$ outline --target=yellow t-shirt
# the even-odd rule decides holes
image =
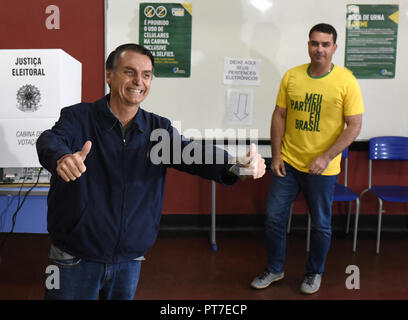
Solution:
[[[360,88],[356,79],[350,70],[334,65],[329,73],[320,78],[312,77],[308,71],[309,63],[290,69],[282,79],[276,102],[278,106],[287,109],[286,127],[281,148],[281,156],[283,160],[298,170],[304,172],[308,172],[308,167],[313,160],[331,147],[343,131],[345,126],[344,117],[364,113],[364,106]],[[340,173],[341,154],[340,154],[330,162],[323,175],[335,175]]]

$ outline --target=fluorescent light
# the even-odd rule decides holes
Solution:
[[[271,8],[272,6],[272,2],[268,0],[251,0],[251,4],[256,8],[262,12],[264,12]]]

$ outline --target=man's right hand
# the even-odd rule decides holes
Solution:
[[[286,176],[286,171],[285,166],[283,160],[279,157],[272,157],[271,168],[273,174],[277,176],[282,177]]]
[[[57,168],[56,170],[58,175],[66,182],[73,181],[80,177],[86,170],[86,166],[84,164],[86,157],[90,151],[92,145],[91,141],[86,141],[81,151],[79,151],[73,154],[67,154],[60,158],[57,162]]]

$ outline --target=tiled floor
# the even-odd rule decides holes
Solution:
[[[207,237],[159,237],[156,243],[146,255],[147,260],[142,265],[141,277],[135,299],[143,300],[278,300],[309,299],[313,300],[372,299],[408,299],[408,237],[383,237],[380,255],[375,254],[374,234],[359,240],[356,255],[351,252],[351,240],[336,236],[332,242],[320,291],[312,296],[304,296],[298,292],[305,265],[306,257],[304,236],[292,235],[288,237],[287,259],[285,270],[286,278],[264,290],[254,290],[248,285],[254,276],[264,268],[266,259],[263,237],[217,237],[218,251],[212,252]],[[48,235],[18,234],[9,237],[1,253],[0,276],[0,299],[42,299],[46,275],[45,270],[49,262],[47,257],[50,241]],[[350,290],[346,288],[346,281],[351,274],[345,273],[348,265],[356,265],[360,273],[360,289]]]

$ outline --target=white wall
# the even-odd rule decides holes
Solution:
[[[192,128],[199,129],[202,138],[206,129],[245,128],[249,134],[249,129],[254,128],[259,129],[259,138],[268,140],[270,121],[281,77],[288,68],[308,62],[309,58],[307,52],[308,32],[313,25],[322,22],[333,24],[338,33],[338,48],[334,58],[334,63],[344,67],[346,12],[346,4],[399,4],[400,8],[397,51],[396,79],[378,80],[359,80],[363,95],[366,109],[362,131],[358,139],[362,140],[381,135],[401,135],[408,136],[408,106],[404,98],[408,83],[408,0],[337,0],[333,1],[321,0],[264,0],[271,5],[266,11],[259,10],[251,0],[193,0],[192,53],[192,72],[190,78],[154,78],[150,95],[143,105],[145,109],[169,118],[173,121],[181,121],[181,130]],[[253,125],[247,126],[227,125],[225,120],[226,104],[226,91],[229,86],[223,84],[224,57],[247,59],[261,59],[261,85],[254,87],[254,104]],[[139,1],[131,0],[107,0],[106,23],[106,50],[107,54],[121,43],[138,42]],[[177,2],[152,0],[147,2]]]

